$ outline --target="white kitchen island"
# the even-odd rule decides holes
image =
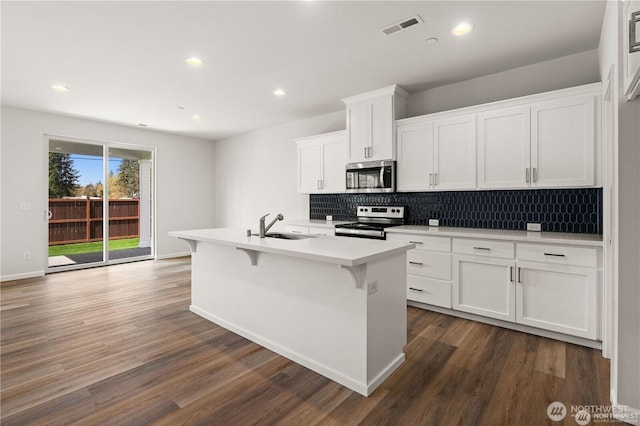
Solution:
[[[191,311],[366,396],[375,390],[404,360],[403,348],[406,343],[406,251],[413,248],[412,244],[366,239],[328,236],[295,240],[249,237],[243,229],[224,228],[169,232],[170,236],[185,240],[192,249],[192,290]]]

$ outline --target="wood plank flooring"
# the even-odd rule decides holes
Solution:
[[[570,409],[571,405],[609,405],[609,364],[599,351],[414,308],[408,307],[408,340],[405,363],[368,399],[280,356],[207,321],[190,312],[190,259],[182,259],[143,262],[49,275],[43,278],[4,283],[1,289],[1,407],[0,422],[3,426],[76,424],[91,425],[273,425],[513,425],[576,424],[569,414],[562,422],[552,422],[546,415],[549,402],[561,401]]]

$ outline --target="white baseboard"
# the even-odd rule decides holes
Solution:
[[[34,271],[25,273],[0,276],[0,282],[12,281],[31,278],[40,277],[44,276],[45,274],[43,270],[38,270],[40,271]]]
[[[190,305],[190,311],[214,323],[254,342],[322,375],[332,380],[365,396],[369,395],[389,376],[405,361],[405,354],[401,352],[398,356],[375,377],[368,383],[361,382],[330,367],[314,360],[303,354],[291,350],[269,339],[238,326],[194,305]]]
[[[159,260],[176,258],[183,257],[190,257],[192,252],[188,251],[187,252],[175,253],[160,255],[156,255],[156,259]]]

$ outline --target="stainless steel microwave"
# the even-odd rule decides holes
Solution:
[[[364,193],[391,192],[395,192],[395,161],[373,161],[371,162],[354,163],[346,165],[346,191],[352,193]]]

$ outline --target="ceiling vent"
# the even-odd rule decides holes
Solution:
[[[385,35],[390,35],[406,29],[413,26],[424,22],[418,15],[413,16],[413,17],[397,22],[386,27],[381,30]]]

